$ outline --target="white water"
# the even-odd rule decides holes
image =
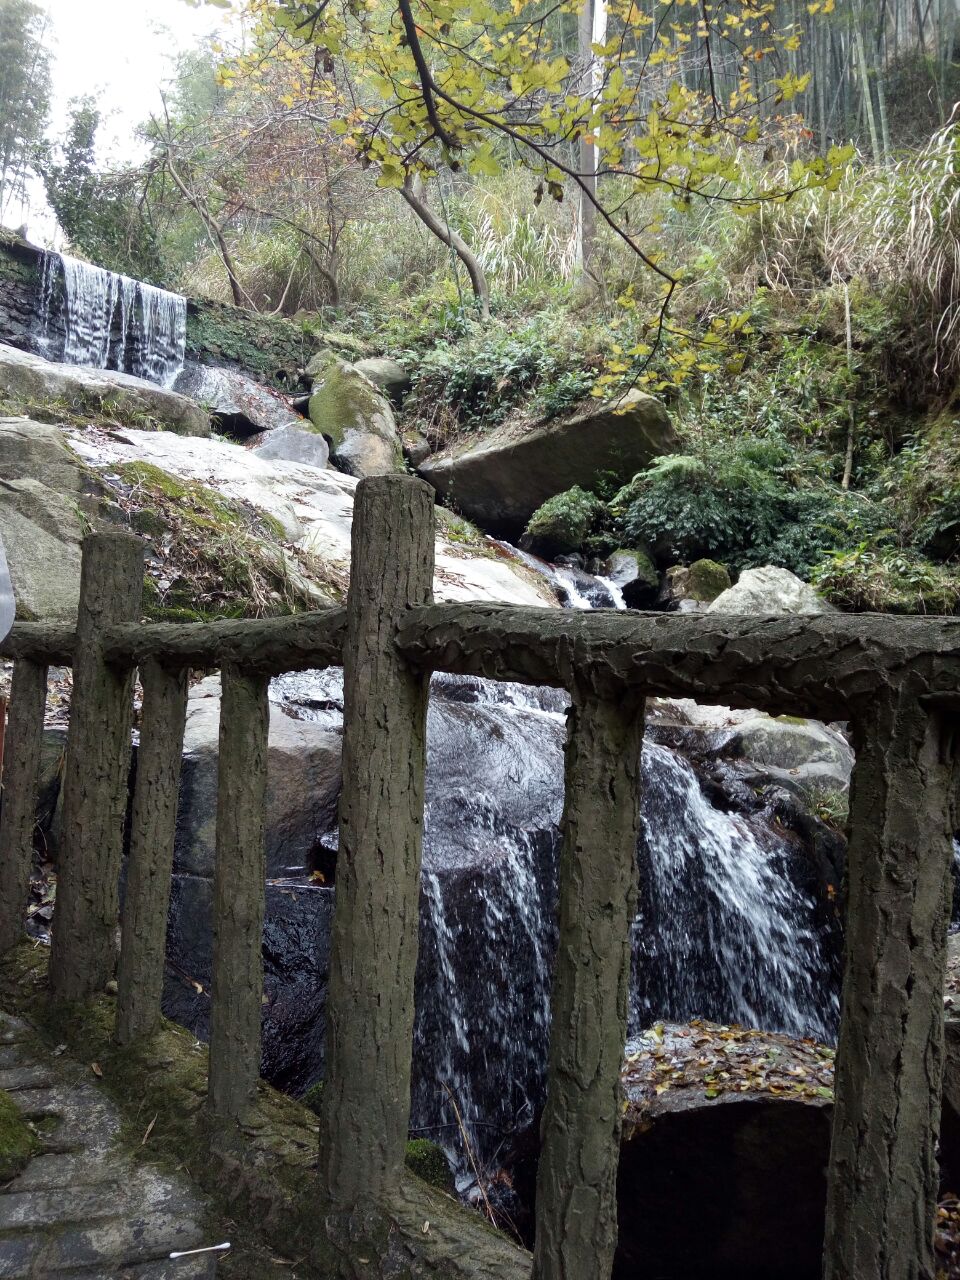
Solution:
[[[46,254],[41,297],[40,338],[44,356],[67,364],[123,371],[170,388],[184,367],[186,336],[186,298],[62,254]]]

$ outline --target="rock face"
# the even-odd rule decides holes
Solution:
[[[788,570],[771,566],[744,571],[735,585],[715,598],[707,609],[707,613],[768,614],[821,614],[836,611],[813,588]]]
[[[370,379],[354,367],[337,358],[330,358],[321,368],[309,405],[310,419],[330,444],[332,459],[339,469],[358,478],[392,473],[403,469],[401,446],[393,413],[389,403]]]
[[[356,361],[353,367],[365,376],[395,404],[399,405],[412,386],[412,382],[409,372],[397,361],[384,357],[372,357]]]
[[[655,564],[646,550],[618,550],[611,554],[603,567],[605,577],[621,590],[627,608],[642,610],[651,608],[656,601],[660,580]]]
[[[163,430],[186,436],[210,436],[209,414],[193,400],[144,380],[113,371],[56,364],[12,347],[0,345],[0,399],[36,412],[44,406],[60,404],[74,419],[85,412],[108,415],[123,421],[148,421]]]
[[[90,466],[111,469],[122,463],[146,462],[185,481],[197,481],[236,502],[246,503],[271,518],[282,528],[286,539],[301,550],[321,560],[328,576],[346,582],[349,573],[353,496],[357,480],[338,471],[260,457],[249,449],[226,441],[183,438],[166,433],[133,431],[67,433],[71,446]],[[440,601],[486,600],[507,603],[557,606],[547,583],[525,568],[517,558],[473,531],[469,541],[457,541],[438,536],[435,594]]]
[[[589,404],[573,415],[527,427],[507,424],[484,437],[479,443],[456,446],[421,463],[420,473],[446,499],[484,527],[506,535],[518,533],[541,505],[557,494],[577,486],[589,491],[602,476],[613,475],[623,483],[661,454],[675,451],[679,443],[668,413],[659,400],[637,391],[630,391],[620,402]]]
[[[106,492],[96,479],[81,467],[56,427],[22,418],[0,419],[0,533],[4,542],[17,605],[17,616],[22,620],[72,621],[76,616],[79,597],[81,543],[84,532],[84,519],[94,517]]]
[[[327,467],[329,459],[329,444],[319,432],[303,429],[302,419],[298,423],[282,426],[263,435],[252,446],[252,451],[259,457],[274,461],[285,461],[322,469]]]
[[[275,705],[272,710],[268,751],[266,859],[268,878],[281,878],[290,871],[300,873],[308,863],[321,834],[334,828],[340,783],[341,732],[339,723],[311,722],[292,718]],[[180,801],[175,852],[175,871],[189,876],[210,877],[214,870],[220,692],[219,677],[205,680],[191,691],[185,732]]]
[[[236,370],[217,368],[190,363],[176,381],[175,390],[207,407],[215,417],[220,430],[240,438],[291,427],[303,427],[303,419],[293,411],[282,396]]]

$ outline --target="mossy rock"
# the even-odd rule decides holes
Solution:
[[[309,404],[309,415],[315,429],[321,432],[330,443],[332,459],[341,470],[358,478],[404,471],[401,443],[391,405],[368,378],[341,359],[333,357],[319,366],[321,371]]]
[[[576,486],[549,499],[534,512],[526,527],[525,538],[532,548],[547,558],[580,550],[593,529],[603,516],[604,506],[595,495]]]
[[[414,1174],[429,1185],[441,1191],[453,1193],[454,1189],[454,1180],[445,1153],[438,1145],[426,1139],[415,1139],[407,1142],[406,1147],[405,1164]]]
[[[0,1091],[0,1185],[9,1182],[19,1174],[29,1161],[40,1149],[40,1143],[10,1096],[5,1091]]]
[[[702,603],[710,603],[732,586],[730,574],[724,565],[709,559],[701,559],[690,565],[685,586],[685,595],[689,598]]]

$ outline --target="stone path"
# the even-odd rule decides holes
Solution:
[[[210,1237],[205,1204],[185,1179],[165,1174],[131,1156],[118,1143],[120,1114],[87,1067],[64,1056],[53,1058],[41,1051],[28,1025],[0,1011],[0,1084],[26,1116],[41,1123],[43,1149],[15,1180],[0,1189],[0,1280],[52,1277],[62,1280],[187,1280],[216,1275],[216,1254],[171,1261],[168,1254],[220,1243]]]

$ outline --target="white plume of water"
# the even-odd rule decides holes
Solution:
[[[689,762],[666,748],[649,742],[644,745],[644,783],[640,903],[633,933],[634,967],[632,1027],[638,1031],[657,1018],[683,1021],[700,1016],[829,1041],[835,1036],[840,1005],[815,921],[816,905],[791,876],[791,847],[785,839],[749,826],[742,816],[717,809],[709,803]]]
[[[67,364],[123,371],[170,388],[184,367],[187,306],[184,297],[60,254],[46,254],[41,292],[40,343],[44,355]]]

